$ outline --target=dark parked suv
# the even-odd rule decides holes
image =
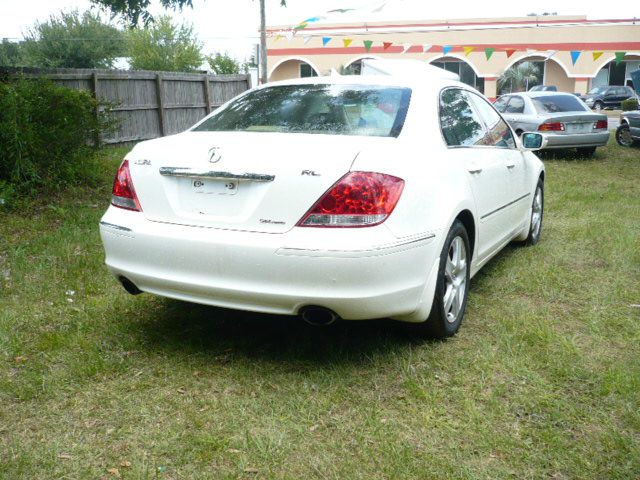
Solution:
[[[621,86],[601,86],[594,88],[587,93],[587,95],[581,97],[586,104],[591,108],[597,111],[599,111],[605,108],[621,108],[621,102],[629,98],[634,98],[637,96],[631,87]]]

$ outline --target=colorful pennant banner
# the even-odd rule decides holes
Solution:
[[[582,51],[571,51],[570,54],[571,54],[572,64],[575,65],[579,58],[582,53]]]
[[[593,61],[597,61],[603,54],[605,52],[599,51],[594,51],[593,53],[592,51]]]
[[[373,44],[373,41],[369,40],[366,40],[364,41],[363,42],[364,46],[368,53],[371,49]]]
[[[488,60],[490,60],[492,56],[495,51],[495,48],[485,48],[485,53],[487,61]]]
[[[508,58],[509,58],[518,50],[514,49],[507,49],[505,50],[507,57]]]
[[[443,52],[445,56],[453,50],[453,46],[447,45],[445,46],[443,46]]]
[[[404,44],[403,45],[403,54],[407,53],[412,46],[412,44],[410,43],[406,43]]]
[[[342,40],[345,48],[348,48],[351,44],[353,41],[354,40],[350,38],[346,38]]]
[[[623,61],[626,54],[626,52],[615,52],[615,57],[616,65],[617,65]]]
[[[330,37],[323,37],[322,42],[323,42],[323,46],[327,46],[327,44],[331,42],[332,38]]]
[[[465,56],[469,56],[475,49],[475,47],[464,46],[463,49],[465,53]]]
[[[393,44],[392,42],[383,42],[383,48],[384,50],[388,50]]]
[[[423,44],[423,52],[426,53],[432,48],[432,45],[430,44]]]

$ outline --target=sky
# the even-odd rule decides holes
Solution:
[[[334,14],[328,17],[332,22],[359,21],[451,19],[516,16],[523,16],[529,13],[556,12],[560,15],[586,15],[590,18],[640,18],[640,2],[632,0],[612,2],[586,2],[582,0],[535,0],[530,8],[525,2],[462,0],[454,2],[434,2],[427,0],[333,0],[287,0],[288,7],[279,7],[279,0],[267,0],[267,25],[294,25],[310,17],[323,16],[331,9],[356,8],[355,12],[347,14]],[[193,0],[193,9],[188,8],[180,12],[169,11],[175,19],[193,24],[196,34],[204,45],[203,53],[226,52],[241,61],[248,59],[258,41],[259,11],[257,0]],[[77,9],[83,11],[91,7],[90,0],[0,0],[0,38],[21,39],[28,29],[37,21],[44,21],[51,15],[63,10]],[[154,15],[163,13],[158,1],[154,0],[151,11]],[[372,12],[383,6],[377,13]]]

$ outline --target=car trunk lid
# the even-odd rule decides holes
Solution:
[[[272,233],[282,233],[292,228],[323,193],[347,172],[361,149],[374,143],[393,140],[388,138],[309,134],[292,134],[257,132],[187,132],[182,134],[148,143],[132,153],[131,174],[145,217],[152,221],[195,226]]]

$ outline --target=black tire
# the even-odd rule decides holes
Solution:
[[[619,126],[616,130],[615,137],[618,144],[625,147],[631,147],[639,143],[631,137],[629,125],[625,123]]]
[[[437,282],[436,283],[435,292],[430,314],[425,322],[410,325],[421,335],[430,338],[443,339],[455,335],[460,328],[466,308],[470,279],[471,253],[468,234],[462,222],[456,220],[450,230],[445,241],[440,257]],[[454,288],[454,281],[449,277],[456,275],[447,271],[447,265],[451,260],[450,255],[456,248],[464,247],[465,272],[458,271],[458,278],[454,279],[458,286]],[[448,291],[453,298],[450,306],[447,310],[445,303],[445,295]],[[456,293],[462,285],[462,301]],[[456,315],[451,313],[457,309]]]
[[[529,246],[536,245],[540,240],[543,226],[544,208],[544,184],[542,179],[539,179],[536,188],[532,202],[531,216],[529,224],[529,233],[524,243]],[[539,213],[539,223],[536,223],[535,213]],[[538,200],[538,192],[540,196]],[[537,209],[539,204],[539,210]]]
[[[576,149],[579,156],[588,157],[590,157],[594,155],[597,147],[582,147]]]

